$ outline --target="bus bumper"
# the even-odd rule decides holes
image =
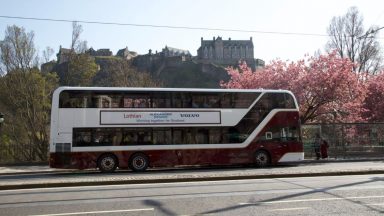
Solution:
[[[93,157],[87,154],[88,155],[83,155],[80,153],[50,153],[49,164],[51,168],[73,169],[83,169],[96,168],[96,161],[95,157]]]

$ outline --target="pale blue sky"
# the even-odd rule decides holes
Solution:
[[[140,1],[116,0],[67,0],[63,1],[41,0],[0,0],[0,16],[16,16],[42,18],[107,22],[161,25],[250,30],[255,31],[318,34],[326,34],[326,30],[333,16],[343,16],[351,6],[356,6],[363,15],[366,29],[371,25],[384,26],[384,0],[378,0],[249,0],[144,0]],[[174,29],[125,26],[89,24],[80,23],[84,27],[81,39],[89,41],[87,45],[95,49],[108,48],[115,54],[117,50],[126,47],[141,54],[147,53],[149,49],[161,51],[166,45],[177,48],[189,50],[194,56],[199,47],[201,36],[208,40],[220,35],[223,39],[244,40],[253,37],[255,58],[260,58],[268,62],[273,59],[279,58],[283,60],[296,60],[302,58],[306,54],[312,55],[318,50],[322,50],[328,38],[323,36],[306,36],[277,34],[247,33],[221,31]],[[0,40],[4,38],[4,32],[7,25],[16,25],[24,27],[28,31],[35,31],[35,44],[41,52],[47,46],[51,46],[57,53],[59,46],[70,47],[72,24],[64,22],[55,22],[11,19],[0,18]],[[381,38],[384,33],[384,28],[381,33]],[[382,45],[384,40],[380,38]]]

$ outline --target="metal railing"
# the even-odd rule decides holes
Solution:
[[[327,141],[329,145],[328,154],[330,158],[340,158],[344,159],[363,158],[370,158],[374,157],[377,158],[384,157],[384,123],[343,123],[338,124],[308,124],[302,126],[302,135],[304,146],[305,154],[307,158],[312,158],[316,157],[313,144],[315,135],[318,133],[323,139]]]

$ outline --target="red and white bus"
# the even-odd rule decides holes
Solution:
[[[80,169],[97,168],[103,172],[112,172],[117,168],[122,169],[129,168],[135,171],[143,171],[150,167],[169,167],[187,165],[219,165],[252,164],[261,167],[280,162],[298,161],[304,158],[303,146],[300,135],[300,125],[298,105],[294,96],[290,91],[280,90],[208,89],[140,88],[91,87],[59,87],[53,94],[51,118],[50,151],[50,166],[54,168],[73,168]]]

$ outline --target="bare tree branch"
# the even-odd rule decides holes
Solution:
[[[43,52],[43,59],[45,63],[49,62],[49,61],[51,57],[54,52],[54,50],[50,47],[46,47],[46,48]]]
[[[87,49],[87,41],[84,41],[80,40],[80,36],[83,31],[82,26],[76,22],[73,22],[72,25],[72,35],[71,46],[71,50],[76,52],[79,53],[84,53]]]
[[[26,72],[37,65],[38,60],[37,59],[36,50],[34,44],[34,33],[32,32],[26,33],[24,28],[19,27],[14,25],[15,26],[8,26],[5,32],[5,37],[0,46],[0,67],[3,74],[16,70],[20,70]]]
[[[381,63],[383,59],[380,52],[380,46],[377,37],[377,31],[368,31],[373,33],[369,35],[365,33],[363,23],[363,18],[356,7],[351,7],[347,13],[343,16],[333,18],[327,30],[328,34],[331,36],[326,47],[328,51],[336,49],[341,58],[348,58],[357,65],[354,68],[355,72],[361,75],[368,73],[373,74],[377,73],[382,67]]]

